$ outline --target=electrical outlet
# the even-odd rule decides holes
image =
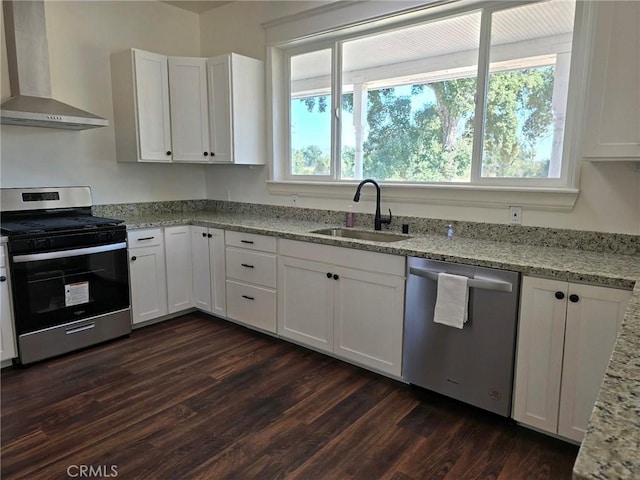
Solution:
[[[509,213],[510,211],[510,222],[514,224],[521,224],[522,220],[522,207],[518,206],[510,206]]]

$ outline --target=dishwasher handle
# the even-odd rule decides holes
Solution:
[[[513,286],[510,282],[506,282],[489,278],[475,276],[469,279],[467,284],[469,288],[473,288],[505,292],[512,292]],[[415,267],[410,267],[410,274],[420,276],[431,280],[438,281],[438,277],[439,273],[447,273]]]

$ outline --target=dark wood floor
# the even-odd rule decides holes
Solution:
[[[501,418],[436,395],[430,394],[300,347],[200,314],[193,314],[135,331],[131,337],[33,365],[27,369],[9,368],[2,371],[1,398],[1,478],[52,479],[78,477],[80,464],[121,479],[349,479],[568,479],[578,448],[527,430]]]

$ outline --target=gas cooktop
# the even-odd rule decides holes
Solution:
[[[52,232],[82,230],[116,226],[123,223],[121,220],[99,217],[88,215],[64,216],[39,216],[16,218],[3,218],[0,227],[2,234],[9,236]]]

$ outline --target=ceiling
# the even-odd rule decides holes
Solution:
[[[165,3],[199,14],[226,4],[231,3],[231,1],[207,0],[176,0],[172,1],[162,0]]]
[[[475,11],[450,17],[347,41],[343,45],[343,75],[350,74],[364,76],[369,84],[377,72],[389,78],[411,73],[412,65],[424,72],[440,58],[441,62],[450,63],[446,68],[477,65],[480,31],[480,12]],[[497,60],[493,55],[501,45],[506,53],[509,46],[515,51],[511,58],[522,58],[522,52],[529,51],[538,46],[535,55],[553,53],[558,38],[570,37],[573,27],[575,2],[564,0],[550,0],[529,5],[506,9],[493,14],[491,35],[492,61]],[[326,49],[302,54],[292,58],[292,81],[322,77],[329,86],[331,63],[331,49]],[[550,51],[545,50],[548,42]]]

